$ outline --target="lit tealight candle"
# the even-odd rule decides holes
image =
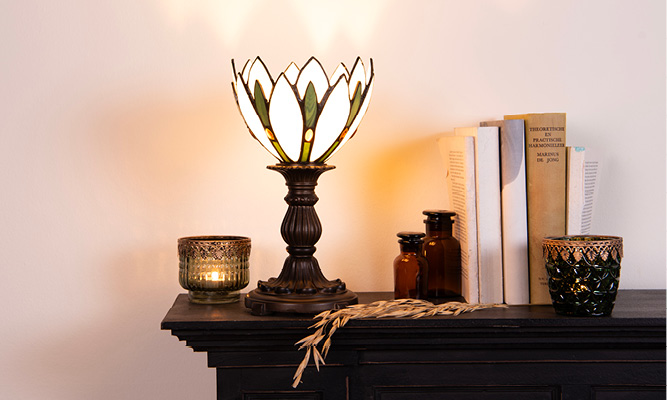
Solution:
[[[214,304],[230,303],[239,301],[240,290],[248,284],[248,262],[250,251],[250,238],[238,236],[201,236],[181,238],[178,240],[179,256],[179,281],[184,288],[188,290],[188,297],[193,303]]]

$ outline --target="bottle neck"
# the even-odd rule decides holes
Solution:
[[[401,252],[404,253],[412,253],[416,254],[422,251],[422,244],[420,243],[402,243],[400,244]]]
[[[426,222],[426,232],[427,236],[432,237],[447,237],[452,236],[452,223],[432,222]]]

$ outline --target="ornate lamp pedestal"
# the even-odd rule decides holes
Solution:
[[[285,199],[289,207],[281,225],[281,234],[286,243],[289,255],[285,261],[280,275],[267,281],[259,281],[257,289],[250,292],[245,299],[245,305],[256,315],[264,315],[276,312],[306,313],[313,314],[330,309],[338,308],[357,303],[357,295],[346,288],[346,284],[339,279],[327,280],[321,271],[318,262],[313,255],[316,250],[315,245],[321,236],[322,228],[314,207],[319,198],[314,194],[317,180],[321,174],[336,167],[324,164],[311,164],[282,163],[266,167],[279,172],[284,176],[289,191]]]

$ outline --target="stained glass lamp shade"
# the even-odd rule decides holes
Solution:
[[[239,109],[252,135],[275,157],[283,163],[324,163],[354,135],[368,107],[373,87],[373,64],[371,60],[368,74],[361,59],[357,58],[350,73],[342,62],[329,78],[316,58],[311,58],[300,70],[293,62],[274,81],[260,57],[246,63],[241,72],[237,72],[232,60],[235,79],[233,87]]]
[[[332,75],[327,76],[320,63],[311,57],[301,69],[292,63],[274,80],[260,58],[248,62],[239,73],[232,60],[234,79],[232,85],[238,107],[252,136],[280,162],[267,168],[280,172],[285,178],[289,190],[285,200],[289,206],[281,227],[281,235],[287,243],[288,256],[278,277],[258,282],[258,286],[245,297],[245,304],[255,314],[263,315],[278,312],[315,313],[356,303],[358,298],[340,279],[330,280],[325,278],[314,255],[315,244],[321,236],[322,226],[313,206],[318,199],[314,192],[319,175],[335,167],[324,163],[354,135],[368,107],[373,87],[374,76],[372,59],[369,73],[359,57],[350,72],[341,62]]]

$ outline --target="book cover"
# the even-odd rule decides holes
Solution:
[[[591,233],[592,218],[597,196],[598,186],[599,161],[595,154],[590,150],[583,147],[566,146],[567,158],[567,208],[566,231],[566,235],[579,235]]]
[[[439,148],[446,170],[446,180],[450,201],[450,207],[457,214],[453,228],[453,236],[459,241],[461,248],[462,295],[468,303],[479,303],[479,283],[477,253],[477,235],[475,173],[474,152],[474,138],[470,137],[448,135],[438,139]]]
[[[479,278],[479,293],[480,303],[503,303],[503,275],[500,183],[499,136],[498,127],[467,127],[454,129],[455,136],[466,136],[474,138],[475,181],[476,195],[477,230],[477,243]]]
[[[543,258],[542,239],[548,236],[564,235],[566,231],[566,152],[565,148],[566,138],[566,113],[546,113],[541,114],[507,115],[504,120],[523,119],[525,126],[526,178],[527,213],[529,265],[530,304],[552,304],[548,288],[548,279]]]
[[[480,123],[480,126],[495,126],[499,128],[500,157],[500,181],[501,203],[502,238],[504,303],[509,304],[529,304],[529,274],[528,263],[526,191],[525,152],[524,120],[512,120],[488,121]]]

